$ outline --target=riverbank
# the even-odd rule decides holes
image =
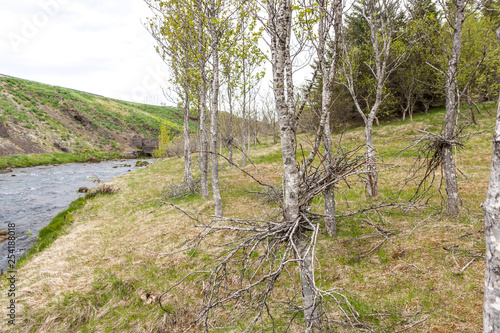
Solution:
[[[192,276],[161,299],[167,313],[158,306],[158,297],[189,273],[208,269],[217,257],[220,244],[234,240],[232,231],[209,235],[199,248],[170,255],[163,255],[178,249],[200,231],[186,215],[160,202],[169,201],[187,211],[210,215],[214,206],[197,194],[180,193],[177,186],[183,179],[183,159],[172,157],[108,182],[121,189],[117,194],[89,198],[85,206],[72,214],[73,222],[51,246],[36,254],[18,270],[15,295],[16,329],[8,326],[7,305],[10,300],[6,292],[0,292],[1,317],[0,330],[16,332],[81,332],[90,331],[131,332],[181,332],[196,315],[209,280],[205,275]],[[458,219],[451,219],[428,206],[443,207],[437,188],[425,207],[415,210],[389,209],[338,219],[338,235],[335,239],[319,233],[315,259],[316,281],[319,288],[342,293],[356,311],[356,320],[375,332],[409,331],[410,324],[420,332],[480,332],[482,323],[482,300],[484,281],[484,238],[481,206],[488,185],[491,157],[491,136],[495,119],[484,112],[475,131],[486,131],[469,139],[467,147],[457,152],[457,165],[469,179],[460,178],[461,214]],[[342,215],[386,200],[401,183],[415,159],[415,152],[401,151],[420,130],[438,131],[444,114],[437,112],[427,116],[415,116],[413,124],[397,122],[374,128],[375,144],[387,167],[379,173],[380,197],[367,203],[362,182],[353,179],[349,186],[339,183],[337,201],[338,214]],[[254,193],[263,190],[254,180],[222,161],[220,165],[220,180],[225,216],[239,218],[272,219],[277,209],[271,201]],[[301,319],[297,319],[288,327],[291,316],[300,317],[292,301],[301,306],[300,289],[296,295],[288,291],[298,283],[298,268],[292,263],[285,278],[280,277],[268,302],[269,309],[261,324],[264,329],[274,325],[275,331],[282,332],[289,327],[291,332],[303,332]],[[264,174],[267,182],[280,186],[282,173],[280,146],[269,139],[251,150],[249,157],[259,170],[250,165],[244,169],[258,178]],[[245,314],[233,321],[224,321],[225,316],[249,303],[242,302],[220,310],[219,332],[240,332],[254,317]],[[335,302],[325,297],[325,310],[342,324],[333,327],[339,332],[352,332]],[[343,134],[343,143],[351,149],[363,140],[363,129],[354,129]],[[409,181],[409,187],[399,191],[400,201],[407,202],[417,184]],[[311,138],[300,134],[298,144],[306,147]],[[314,211],[321,212],[322,198],[314,200]],[[238,283],[239,278],[235,275],[225,283]],[[9,283],[3,280],[0,289],[8,290]],[[211,220],[205,215],[198,215],[206,222]],[[256,257],[264,252],[256,248]],[[238,162],[242,154],[234,154]],[[338,300],[345,306],[344,298]]]
[[[66,209],[75,200],[82,196],[86,189],[95,187],[97,182],[106,182],[116,177],[140,168],[146,161],[135,159],[123,161],[125,160],[102,161],[98,163],[69,163],[57,165],[39,166],[24,168],[17,168],[9,173],[0,173],[0,269],[6,269],[7,242],[1,242],[9,224],[15,225],[16,243],[16,258],[30,249],[36,241],[41,229],[48,225],[58,213]]]
[[[68,208],[58,213],[49,224],[40,230],[37,241],[32,247],[17,260],[16,265],[16,269],[22,267],[24,263],[28,261],[36,254],[49,247],[58,237],[66,232],[66,228],[73,222],[72,214],[85,206],[86,202],[85,198],[82,197],[72,202]]]
[[[117,153],[108,153],[103,152],[99,153],[86,153],[82,154],[60,153],[51,154],[47,153],[41,154],[31,154],[25,155],[19,154],[15,154],[8,157],[0,157],[0,169],[30,167],[44,165],[62,164],[69,163],[74,163],[97,162],[107,160],[111,160],[124,159],[125,157]]]

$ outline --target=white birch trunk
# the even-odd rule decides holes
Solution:
[[[331,14],[327,12],[328,1],[320,1],[321,18],[319,24],[318,65],[323,78],[322,97],[322,114],[326,114],[324,129],[323,139],[325,150],[325,164],[330,166],[333,162],[332,145],[332,139],[330,125],[330,118],[332,99],[332,92],[340,51],[340,44],[342,17],[343,6],[341,0],[335,0],[331,6]],[[329,236],[337,236],[337,228],[335,215],[336,211],[334,186],[332,185],[325,189],[324,195],[325,207],[324,205],[325,223],[325,228]],[[335,36],[334,47],[334,54],[332,58],[332,62],[329,69],[326,68],[325,49],[327,38],[333,24]],[[330,19],[333,15],[333,21]]]
[[[184,125],[184,152],[185,168],[184,179],[190,191],[194,193],[194,186],[191,168],[191,147],[190,138],[189,115],[189,107],[190,109],[189,100],[189,94],[188,87],[186,87],[185,96],[185,102]]]
[[[246,144],[246,109],[246,64],[245,57],[243,57],[243,72],[242,70],[243,76],[243,106],[242,110],[241,131],[241,149],[243,154],[242,159],[242,164],[241,162],[242,167],[246,167],[246,155],[247,153]],[[245,40],[243,36],[243,49],[245,45]]]
[[[214,215],[218,217],[222,217],[222,203],[219,184],[218,161],[217,149],[218,141],[218,110],[219,80],[219,58],[217,28],[212,24],[210,24],[210,33],[212,40],[211,49],[212,47],[212,88],[210,132],[211,144],[212,170],[212,190],[214,201],[215,213]],[[212,0],[211,5],[211,11],[214,16],[215,14],[215,4]]]
[[[228,158],[231,164],[232,162],[233,164],[233,139],[234,141],[233,134],[233,116],[232,95],[232,91],[230,86],[231,82],[231,80],[229,76],[228,78],[228,86],[227,91],[228,89],[228,94],[229,114],[230,112],[229,119],[229,148],[229,154]]]
[[[293,101],[293,86],[290,55],[290,44],[292,9],[289,1],[281,1],[276,4],[268,2],[267,6],[269,16],[273,21],[268,28],[270,33],[273,76],[273,89],[279,120],[284,172],[284,222],[295,222],[299,217],[299,175],[296,160],[295,144],[296,128],[295,115]],[[307,251],[308,247],[307,237],[304,230],[299,230],[293,239],[297,250],[296,257],[300,260],[299,264],[303,299],[304,318],[308,328],[320,326],[317,306],[314,276],[314,271],[312,263],[313,257],[312,251]]]
[[[201,78],[200,95],[200,145],[201,151],[199,155],[201,162],[201,191],[203,200],[207,200],[209,196],[208,183],[208,173],[209,169],[208,160],[208,143],[207,120],[207,111],[206,107],[207,91],[207,76],[204,57],[200,56],[199,63],[200,74]],[[204,53],[203,46],[203,23],[199,22],[199,51],[200,55]]]
[[[500,332],[500,97],[497,112],[496,127],[494,131],[492,165],[490,175],[489,185],[486,199],[482,206],[484,215],[486,246],[486,262],[485,281],[483,314],[484,318],[483,323],[483,332],[488,333]],[[500,45],[500,28],[496,33],[498,42]]]
[[[322,108],[322,113],[327,113],[324,129],[323,139],[325,150],[325,165],[329,166],[333,163],[332,144],[332,139],[330,125],[330,108],[332,101],[331,93],[332,89],[333,77],[335,69],[335,60],[332,65],[334,70],[329,73],[322,69],[323,75]],[[334,186],[330,185],[325,189],[324,196],[324,204],[325,228],[329,236],[337,236],[337,228],[335,215],[336,211],[335,200]],[[321,68],[325,67],[323,62]]]
[[[310,247],[310,243],[305,233],[298,233],[294,240],[298,250],[299,257],[301,260],[299,263],[301,283],[303,299],[304,315],[307,327],[306,332],[313,328],[321,329],[321,325],[318,308],[318,303],[316,293],[313,260],[313,252]]]
[[[202,79],[200,94],[200,133],[201,131],[200,140],[200,146],[201,150],[200,154],[201,164],[201,189],[203,201],[209,198],[208,182],[208,173],[209,169],[208,162],[208,141],[207,120],[206,97],[206,73],[203,64]]]
[[[324,195],[324,202],[325,228],[329,236],[337,236],[337,226],[335,214],[336,214],[335,193],[333,185],[329,185],[325,190]],[[328,115],[326,120],[325,127],[324,139],[325,153],[325,164],[329,165],[333,162],[332,157],[332,145],[330,123],[330,116]]]
[[[448,65],[448,69],[446,77],[446,110],[444,130],[444,140],[451,140],[454,138],[456,125],[456,116],[459,103],[457,93],[457,82],[458,66],[462,45],[462,30],[465,18],[465,0],[456,0],[457,11],[455,15],[454,30],[452,40],[452,45],[451,56]],[[447,201],[446,208],[447,214],[454,216],[458,215],[459,209],[458,185],[455,165],[453,155],[453,145],[449,143],[444,145],[442,150],[443,158],[443,166],[446,184]]]
[[[367,184],[366,182],[367,193],[369,197],[375,197],[378,193],[378,174],[376,168],[375,161],[375,151],[373,141],[373,118],[368,117],[365,126],[366,153],[366,174]]]

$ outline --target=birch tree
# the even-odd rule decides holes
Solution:
[[[500,234],[500,97],[497,111],[496,126],[493,138],[493,150],[492,163],[488,190],[486,199],[482,206],[484,215],[486,246],[486,262],[483,317],[484,317],[483,328],[483,332],[487,333],[491,333],[500,331]],[[500,27],[496,33],[497,40],[500,45]]]
[[[219,158],[217,153],[218,141],[218,102],[220,81],[219,78],[219,55],[220,39],[223,28],[221,25],[221,14],[224,9],[224,5],[223,1],[210,0],[208,11],[208,28],[211,40],[212,73],[211,86],[211,110],[210,133],[211,144],[210,144],[212,163],[212,191],[214,200],[215,216],[222,217],[222,201],[220,192],[218,164],[218,160]]]
[[[459,215],[459,200],[458,183],[455,162],[453,154],[454,149],[460,141],[459,134],[456,129],[459,116],[465,116],[460,111],[461,100],[464,99],[471,103],[470,92],[472,86],[478,77],[481,68],[494,53],[485,38],[488,34],[488,29],[479,28],[480,24],[472,23],[474,17],[481,16],[477,14],[480,8],[486,6],[486,2],[470,0],[456,0],[452,1],[438,0],[437,2],[441,8],[441,22],[443,22],[441,29],[433,28],[435,35],[439,36],[441,47],[431,48],[430,52],[435,59],[434,64],[426,63],[430,66],[444,78],[444,92],[446,108],[443,130],[443,134],[439,136],[442,143],[439,153],[446,186],[446,213],[453,217]],[[463,30],[467,24],[472,25],[474,29],[467,29],[467,35],[463,36]],[[433,27],[432,22],[427,22],[429,26]],[[460,56],[465,50],[465,57]],[[477,53],[477,49],[482,50]]]
[[[234,78],[238,73],[234,73],[233,61],[233,57],[227,56],[222,59],[222,65],[223,67],[222,74],[226,80],[226,85],[227,101],[229,109],[229,114],[227,135],[225,139],[229,150],[228,159],[231,164],[233,163],[233,148],[234,142],[233,115],[233,104],[234,106],[233,98],[233,94],[235,89],[235,85]]]
[[[229,23],[235,13],[239,13],[240,4],[233,5],[226,1],[220,0],[195,1],[191,3],[181,2],[177,0],[164,1],[152,0],[145,0],[156,13],[156,22],[150,26],[155,29],[153,33],[159,42],[161,47],[167,49],[174,43],[185,45],[182,54],[195,67],[197,76],[197,100],[200,113],[200,127],[199,162],[201,174],[201,190],[203,199],[208,199],[209,195],[208,184],[209,158],[210,153],[212,165],[212,190],[216,216],[222,216],[222,203],[219,183],[218,160],[217,148],[219,144],[218,118],[220,78],[220,50],[228,48],[226,41],[232,34],[228,33]],[[210,150],[209,146],[209,137],[207,129],[208,103],[208,95],[210,91]],[[175,57],[179,54],[170,54],[172,64],[176,61]],[[180,35],[175,32],[181,28],[186,32]]]
[[[273,91],[276,111],[278,115],[284,173],[283,223],[295,223],[304,219],[300,205],[301,196],[299,192],[300,183],[306,175],[317,154],[322,141],[329,112],[328,102],[322,111],[311,151],[300,167],[296,163],[296,140],[297,122],[299,115],[294,93],[292,54],[292,42],[300,42],[302,37],[297,35],[292,39],[293,8],[298,12],[299,20],[307,15],[311,9],[298,6],[290,0],[284,1],[268,1],[265,8],[267,16],[261,20],[270,39],[269,43],[273,77]],[[315,283],[314,272],[314,249],[315,239],[307,233],[308,228],[313,228],[317,232],[317,226],[305,228],[304,224],[300,223],[299,230],[293,233],[292,241],[299,264],[304,314],[307,330],[321,325],[318,307],[319,297]],[[331,20],[329,14],[334,13],[336,20],[340,20],[339,9],[341,1],[335,1],[331,12],[321,12],[320,16],[325,14],[325,20]],[[324,21],[322,34],[331,30],[332,24]],[[328,37],[327,32],[322,43],[326,44]],[[328,74],[333,77],[335,72],[333,68]],[[300,45],[295,48],[300,49],[304,45]]]
[[[164,12],[165,4],[147,0],[146,2],[154,14],[154,17],[149,19],[147,26],[148,30],[155,39],[157,43],[156,50],[171,69],[173,74],[172,83],[179,87],[179,95],[183,96],[184,110],[184,114],[183,118],[184,122],[184,180],[190,191],[194,191],[194,184],[192,176],[191,159],[190,124],[189,125],[190,107],[190,93],[192,89],[191,85],[197,80],[191,64],[196,56],[192,47],[195,40],[191,30],[192,21],[188,20],[189,14],[188,10],[177,2],[173,1],[169,4],[170,10]],[[166,25],[165,22],[171,22]]]
[[[260,33],[254,34],[253,31],[255,20],[246,18],[246,17],[253,7],[252,2],[243,1],[235,4],[222,0],[210,0],[206,7],[207,24],[211,42],[211,62],[212,66],[211,89],[211,128],[210,132],[211,144],[212,168],[212,190],[214,199],[215,211],[215,216],[222,216],[222,202],[220,192],[218,168],[218,161],[219,157],[217,153],[218,141],[219,134],[218,127],[218,103],[220,84],[220,53],[222,52],[224,75],[229,79],[234,78],[238,74],[239,70],[237,69],[233,71],[236,75],[231,75],[231,71],[227,62],[231,57],[242,60],[244,65],[247,57],[251,60],[251,64],[259,64],[263,61],[260,52],[256,47],[257,39]],[[228,92],[232,92],[234,84],[233,82],[228,82]],[[241,50],[241,45],[245,46],[245,42],[248,37],[248,47]],[[230,96],[230,108],[232,114],[232,96]],[[249,77],[258,77],[263,75],[259,73]],[[245,69],[243,65],[243,73],[245,76]],[[232,115],[230,119],[232,130]]]
[[[248,20],[244,24],[244,29],[242,37],[237,46],[237,52],[238,56],[236,60],[241,70],[241,80],[239,84],[241,91],[241,95],[243,98],[241,102],[241,148],[243,152],[241,165],[246,167],[247,159],[247,155],[250,150],[251,120],[250,120],[252,92],[262,79],[265,73],[259,69],[265,59],[261,51],[258,46],[258,41],[261,36],[261,32],[255,28],[255,22]]]
[[[446,111],[443,137],[445,142],[442,149],[442,161],[446,184],[446,190],[447,196],[446,209],[448,215],[455,216],[459,214],[459,205],[458,186],[456,170],[453,154],[453,143],[455,134],[457,113],[459,106],[460,97],[458,91],[457,81],[459,60],[462,47],[462,30],[465,19],[465,12],[466,0],[457,0],[451,3],[447,3],[449,7],[454,7],[453,21],[449,20],[450,24],[453,24],[451,49],[446,76],[446,86],[445,90],[446,100]],[[452,8],[448,8],[448,12],[452,12]]]
[[[366,186],[368,197],[375,197],[378,192],[378,175],[376,166],[375,151],[373,140],[373,122],[377,119],[377,115],[385,98],[388,96],[384,91],[386,83],[390,75],[404,60],[404,52],[396,55],[391,53],[391,47],[398,32],[396,16],[400,13],[401,2],[397,0],[356,0],[355,5],[367,25],[369,34],[368,41],[370,56],[370,61],[366,63],[373,77],[374,100],[370,104],[366,98],[366,107],[363,107],[357,90],[356,73],[359,67],[366,64],[356,63],[363,49],[360,45],[356,45],[353,39],[344,38],[343,43],[342,71],[344,83],[351,95],[356,109],[363,120],[365,125],[366,159]],[[360,36],[352,36],[358,38]]]
[[[329,1],[319,0],[318,5],[319,12],[318,43],[317,47],[318,67],[323,80],[321,114],[326,114],[324,129],[323,139],[325,150],[325,163],[330,166],[333,162],[332,145],[332,139],[330,125],[330,117],[333,100],[332,92],[337,70],[337,66],[340,53],[340,43],[342,24],[342,15],[343,11],[342,0],[336,0],[331,3]],[[325,215],[325,226],[327,233],[331,236],[337,235],[337,229],[335,215],[335,196],[334,187],[333,185],[326,188],[324,193],[325,207],[324,211]],[[327,61],[326,47],[328,42],[333,43],[333,58],[328,68]]]
[[[261,20],[270,39],[269,45],[271,53],[271,59],[273,79],[272,84],[276,109],[279,119],[282,156],[284,172],[284,193],[283,197],[284,209],[283,223],[293,223],[301,218],[299,214],[299,183],[300,179],[299,170],[297,166],[295,145],[296,135],[296,126],[294,92],[293,73],[291,54],[292,20],[292,0],[279,1],[271,0],[264,6],[267,16]],[[313,254],[310,247],[306,230],[298,230],[293,239],[296,255],[299,262],[301,286],[303,299],[304,316],[308,330],[314,326],[319,327],[320,322],[318,312],[314,277]]]

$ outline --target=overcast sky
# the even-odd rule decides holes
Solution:
[[[168,75],[167,67],[154,50],[154,41],[142,24],[151,12],[142,0],[26,0],[4,1],[0,5],[0,73],[49,84],[81,90],[113,98],[139,102],[148,102],[154,104],[162,102],[172,105],[173,101],[164,98],[160,89]]]

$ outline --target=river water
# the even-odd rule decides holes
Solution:
[[[91,180],[98,178],[103,182],[108,181],[119,175],[125,174],[136,169],[135,164],[137,160],[124,160],[122,161],[107,161],[93,164],[87,163],[75,163],[52,166],[43,166],[14,169],[11,173],[0,174],[0,231],[7,231],[9,223],[14,223],[16,236],[15,253],[17,259],[36,242],[39,231],[48,224],[61,211],[67,208],[71,202],[85,195],[77,192],[79,187],[93,187],[97,185]],[[6,271],[7,261],[7,240],[0,244],[0,269]]]

